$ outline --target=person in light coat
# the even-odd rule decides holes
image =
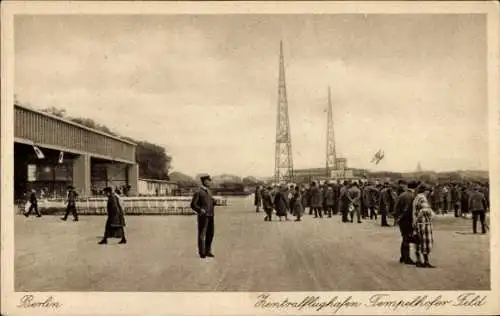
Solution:
[[[428,198],[431,188],[425,184],[420,184],[416,190],[417,195],[413,201],[412,212],[414,235],[416,250],[416,266],[424,268],[435,268],[429,261],[429,256],[432,250],[433,244],[433,239],[432,220],[433,212],[428,201]],[[424,258],[424,262],[421,261],[420,254],[422,254]]]

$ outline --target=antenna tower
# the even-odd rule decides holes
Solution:
[[[293,165],[290,126],[290,123],[288,113],[288,107],[286,87],[283,51],[283,45],[281,40],[280,43],[280,55],[279,74],[278,97],[277,122],[276,129],[275,158],[275,183],[283,182],[293,182]]]
[[[326,176],[330,178],[330,171],[333,169],[337,169],[336,160],[336,150],[334,134],[333,114],[331,101],[331,97],[330,86],[328,89],[328,100],[327,123],[327,130],[326,153]]]

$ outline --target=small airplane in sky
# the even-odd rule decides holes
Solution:
[[[383,152],[382,149],[379,149],[379,150],[373,157],[371,161],[371,163],[374,163],[378,165],[380,162],[385,156],[384,150]]]

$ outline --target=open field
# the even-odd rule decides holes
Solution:
[[[264,222],[262,213],[256,214],[251,199],[230,199],[230,206],[217,208],[214,247],[215,258],[202,260],[197,256],[196,241],[196,218],[192,216],[132,216],[127,218],[128,245],[119,245],[112,238],[106,246],[97,245],[104,228],[105,216],[81,216],[80,222],[63,222],[57,216],[31,217],[27,219],[19,214],[15,218],[15,291],[280,291],[364,291],[387,290],[487,290],[490,286],[490,266],[489,235],[471,235],[471,220],[455,218],[449,215],[436,217],[434,227],[435,247],[431,259],[437,269],[419,269],[399,264],[400,235],[396,228],[383,228],[373,221],[367,220],[361,224],[342,224],[339,216],[318,220],[307,214],[302,222]]]

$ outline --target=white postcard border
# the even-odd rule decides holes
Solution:
[[[174,2],[170,3],[136,2],[6,2],[2,3],[2,37],[1,154],[2,163],[1,174],[1,197],[2,299],[1,304],[2,314],[11,315],[108,315],[163,314],[186,315],[218,314],[225,315],[309,314],[396,315],[404,314],[491,315],[500,313],[498,271],[500,264],[498,248],[500,215],[491,212],[491,291],[439,291],[347,292],[284,292],[262,293],[150,293],[50,292],[26,293],[14,292],[14,238],[13,189],[13,106],[14,65],[13,16],[17,14],[195,14],[228,14],[271,13],[294,14],[319,13],[357,13],[400,14],[475,13],[488,15],[488,78],[490,187],[492,210],[500,210],[500,161],[499,157],[500,151],[499,63],[499,41],[498,4],[491,2],[325,2],[222,2]],[[409,301],[425,296],[431,307],[368,307],[371,296],[387,293],[392,301]],[[483,306],[455,306],[451,303],[440,305],[439,300],[456,302],[458,297],[468,293],[487,297]],[[337,305],[349,298],[364,305],[357,307],[341,307],[337,311],[334,302],[318,311],[314,304],[315,296],[320,298],[315,302],[328,302],[335,297]],[[32,295],[40,300],[49,300],[49,307],[19,308],[21,298],[26,295]],[[268,301],[282,302],[285,298],[292,302],[279,307],[264,308],[258,305],[264,299],[258,295],[269,295]],[[62,304],[56,308],[56,303]]]

